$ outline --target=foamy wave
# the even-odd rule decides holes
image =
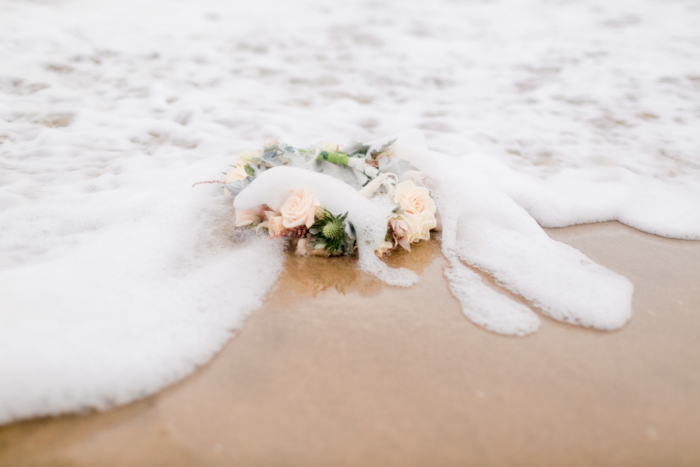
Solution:
[[[536,330],[537,318],[523,310],[523,306],[501,298],[488,301],[473,298],[476,293],[493,295],[459,264],[463,262],[491,275],[503,286],[527,300],[544,313],[558,320],[600,329],[618,329],[631,317],[632,284],[626,279],[593,262],[577,250],[548,237],[532,216],[500,189],[493,179],[468,157],[454,158],[429,150],[422,145],[422,135],[410,132],[396,140],[397,152],[427,173],[429,185],[433,191],[443,223],[443,252],[451,262],[452,270],[448,275],[453,293],[461,301],[465,314],[476,322],[494,331],[506,334],[522,334]],[[512,321],[503,317],[512,315]]]

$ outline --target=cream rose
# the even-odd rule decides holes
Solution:
[[[262,219],[255,210],[251,209],[245,210],[240,210],[236,209],[235,212],[236,219],[235,223],[236,227],[256,225],[262,221]]]
[[[434,214],[425,211],[423,214],[411,214],[405,213],[404,217],[410,226],[410,231],[408,235],[409,241],[413,243],[423,240],[430,240],[430,231],[438,226]]]
[[[287,199],[281,206],[280,211],[283,221],[284,228],[292,228],[304,225],[309,229],[314,223],[317,212],[320,208],[320,204],[313,194],[303,189],[292,191]]]
[[[389,222],[392,229],[394,240],[406,250],[410,252],[410,244],[423,240],[430,240],[430,230],[437,227],[437,223],[434,214],[427,212],[420,214],[414,214],[406,213],[393,216]]]
[[[427,189],[416,185],[413,180],[407,180],[397,185],[394,195],[394,201],[399,204],[404,211],[409,214],[417,214],[430,213],[434,220],[434,215],[436,212],[436,206]]]

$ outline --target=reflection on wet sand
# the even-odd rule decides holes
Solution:
[[[288,289],[302,295],[316,297],[319,293],[329,289],[333,289],[344,295],[348,293],[357,293],[363,296],[373,296],[379,294],[384,285],[375,277],[358,270],[356,256],[327,258],[308,256],[297,256],[290,253],[287,257],[284,271],[281,275],[273,293],[280,293],[281,289]],[[435,255],[439,250],[439,242],[434,238],[429,241],[424,241],[414,244],[410,253],[400,248],[384,259],[389,266],[395,268],[402,267],[407,268],[419,274],[431,263]]]

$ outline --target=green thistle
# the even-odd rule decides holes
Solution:
[[[330,220],[322,227],[321,232],[324,237],[328,239],[335,240],[339,240],[343,238],[345,234],[343,221],[339,218],[335,218]]]
[[[312,227],[310,231],[315,238],[318,244],[324,244],[329,256],[337,253],[352,254],[353,248],[351,246],[353,242],[347,236],[345,229],[345,221],[348,214],[337,216],[325,210],[323,214]]]

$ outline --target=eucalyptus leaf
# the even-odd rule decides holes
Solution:
[[[225,184],[224,187],[230,192],[232,196],[236,196],[254,180],[254,178],[248,175],[245,179]]]

